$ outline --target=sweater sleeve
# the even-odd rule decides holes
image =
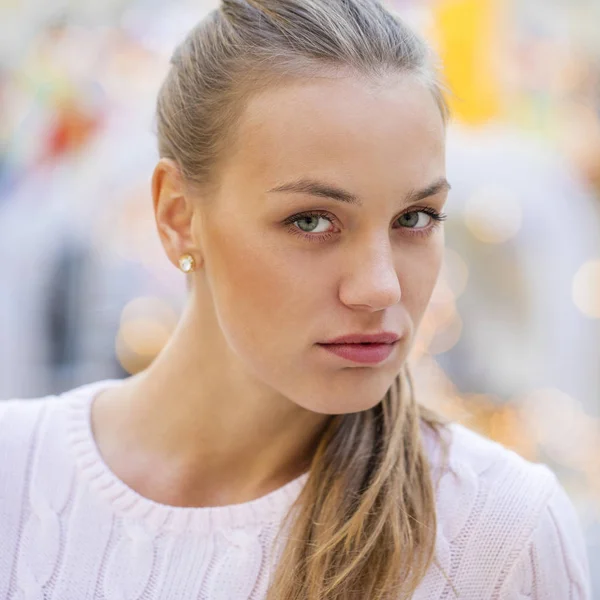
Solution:
[[[501,588],[500,600],[530,599],[535,600],[592,600],[588,558],[581,526],[573,504],[558,480],[554,477],[553,488],[549,501],[541,514],[537,525],[528,541],[518,556]]]

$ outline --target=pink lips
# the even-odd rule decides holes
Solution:
[[[384,332],[379,334],[353,334],[344,336],[319,344],[324,349],[345,359],[364,364],[376,364],[386,359],[393,351],[399,338],[399,335],[389,332]]]
[[[382,333],[370,334],[351,334],[335,338],[321,343],[325,344],[362,343],[378,343],[391,344],[398,340],[400,336],[392,332],[380,332]]]

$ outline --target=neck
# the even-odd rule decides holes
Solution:
[[[169,503],[186,504],[228,504],[251,500],[279,487],[307,470],[319,439],[329,420],[328,416],[311,412],[298,406],[251,376],[231,352],[217,327],[198,322],[193,311],[187,310],[168,345],[147,370],[129,379],[121,386],[98,396],[94,404],[92,422],[97,444],[108,465],[140,493],[159,499],[162,487],[169,492]]]

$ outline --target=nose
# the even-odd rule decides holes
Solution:
[[[392,251],[389,240],[384,242],[370,243],[348,250],[348,260],[345,274],[342,278],[339,291],[340,300],[347,306],[351,308],[372,312],[381,310],[399,303],[401,298],[401,289]]]

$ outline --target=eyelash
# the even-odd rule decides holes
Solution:
[[[331,238],[336,232],[331,232],[312,234],[309,232],[304,232],[293,224],[305,218],[320,217],[326,218],[333,224],[335,220],[329,213],[322,211],[308,211],[310,212],[299,213],[292,216],[285,220],[284,224],[289,225],[290,231],[294,234],[311,241],[323,241]],[[432,217],[432,225],[425,228],[416,229],[407,227],[400,227],[400,229],[405,229],[412,232],[408,235],[420,237],[429,237],[439,227],[440,223],[447,219],[447,215],[443,213],[439,213],[435,209],[428,207],[415,207],[414,209],[406,212],[399,216],[396,221],[406,214],[418,213],[422,212]]]

